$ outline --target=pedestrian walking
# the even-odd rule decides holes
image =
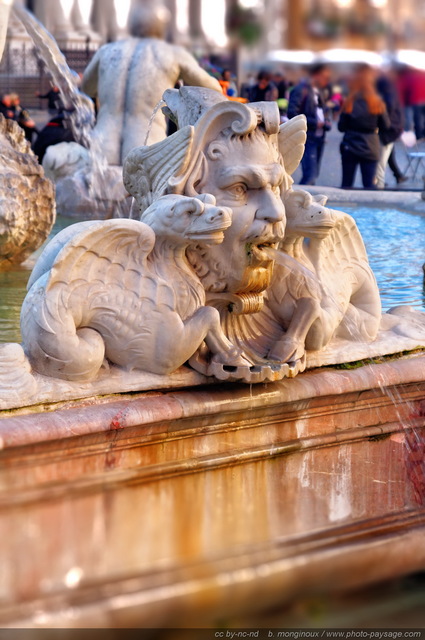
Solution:
[[[325,141],[326,133],[331,127],[331,123],[326,106],[326,100],[323,92],[330,82],[330,71],[327,65],[319,63],[312,66],[309,71],[309,78],[303,80],[290,91],[287,115],[289,119],[301,114],[305,114],[307,121],[307,136],[304,155],[301,162],[302,170],[302,178],[299,184],[314,185],[319,174]]]
[[[275,84],[271,80],[271,74],[263,69],[257,76],[257,83],[250,87],[249,92],[249,102],[276,101],[278,98],[278,90]]]
[[[390,126],[388,129],[382,128],[379,131],[379,136],[381,143],[381,152],[376,171],[376,185],[378,189],[384,189],[385,185],[385,172],[390,156],[393,151],[395,142],[403,132],[403,117],[401,104],[398,95],[396,86],[389,74],[382,74],[378,79],[376,85],[377,91],[384,101],[390,122]],[[396,177],[398,183],[403,180]]]
[[[360,167],[364,189],[376,189],[376,184],[375,180],[377,165],[380,158],[381,149],[379,131],[384,131],[389,129],[391,125],[384,102],[377,92],[375,86],[375,71],[367,65],[360,65],[353,74],[349,81],[349,93],[343,105],[338,124],[338,128],[344,135],[340,147],[342,166],[342,188],[352,188],[358,165]]]

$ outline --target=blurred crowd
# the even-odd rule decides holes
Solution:
[[[46,100],[47,108],[50,118],[46,125],[39,129],[27,109],[21,106],[19,95],[15,93],[5,94],[2,97],[0,103],[0,113],[6,118],[16,121],[23,130],[25,137],[29,142],[40,163],[42,162],[45,152],[49,146],[65,141],[68,142],[74,139],[70,129],[66,127],[66,123],[65,112],[59,90],[58,86],[52,86],[46,94],[36,93],[37,97]]]
[[[35,134],[36,130],[35,122],[31,118],[28,111],[21,106],[20,102],[20,98],[17,93],[3,94],[0,104],[0,113],[6,118],[16,121],[24,131],[26,139],[32,142],[33,136]]]
[[[377,69],[363,63],[350,67],[350,71],[336,74],[330,64],[314,63],[300,80],[294,82],[287,78],[281,70],[270,71],[261,70],[256,77],[238,87],[236,79],[227,69],[223,74],[222,90],[231,98],[250,102],[263,101],[277,101],[282,122],[301,114],[305,114],[307,121],[307,138],[305,152],[302,161],[302,176],[299,184],[314,185],[319,178],[327,132],[335,126],[341,134],[340,149],[342,177],[341,188],[352,188],[359,168],[364,189],[385,189],[385,172],[388,164],[398,185],[408,180],[400,169],[396,159],[394,143],[401,138],[405,146],[413,147],[425,139],[425,71],[401,65],[384,69]]]
[[[307,118],[307,137],[305,151],[301,164],[302,170],[300,184],[314,185],[319,179],[327,132],[334,127],[341,133],[340,148],[342,176],[341,188],[352,188],[355,182],[357,170],[360,169],[363,187],[367,189],[384,189],[387,164],[394,175],[397,185],[407,180],[397,163],[394,144],[400,137],[405,145],[413,146],[425,139],[425,71],[405,66],[399,66],[383,70],[374,68],[362,63],[350,68],[349,72],[336,74],[330,64],[314,63],[298,81],[286,77],[282,70],[261,70],[256,76],[241,84],[229,68],[220,69],[219,80],[223,92],[229,99],[243,102],[276,101],[283,122],[303,113]],[[66,117],[58,87],[53,86],[44,94],[36,93],[39,98],[45,100],[50,120],[40,131],[27,110],[21,104],[17,93],[4,94],[0,103],[0,112],[7,118],[15,120],[23,130],[26,137],[41,162],[48,146],[73,139],[70,131],[66,126]]]

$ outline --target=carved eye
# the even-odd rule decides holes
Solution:
[[[243,198],[245,195],[247,190],[247,186],[243,183],[239,183],[235,185],[230,186],[228,190],[234,197],[239,198]]]

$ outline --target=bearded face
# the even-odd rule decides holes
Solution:
[[[270,284],[274,262],[267,251],[268,246],[275,248],[283,238],[285,230],[285,211],[280,195],[280,187],[284,178],[284,170],[278,159],[278,154],[270,136],[258,132],[247,136],[222,139],[209,144],[206,154],[207,169],[196,187],[197,191],[214,195],[218,205],[232,208],[232,225],[225,233],[224,242],[219,245],[191,250],[187,255],[201,278],[207,291],[225,291],[231,293],[258,293],[265,290]]]
[[[207,167],[202,178],[196,185],[197,191],[213,194],[220,206],[230,207],[233,211],[232,224],[225,234],[223,243],[218,246],[198,248],[188,252],[188,257],[201,279],[207,291],[225,291],[231,293],[258,293],[265,290],[270,284],[273,268],[273,262],[266,247],[276,247],[283,238],[285,230],[285,211],[280,195],[280,187],[284,177],[284,170],[278,159],[278,153],[269,136],[258,132],[247,136],[213,142],[209,145],[206,155]]]

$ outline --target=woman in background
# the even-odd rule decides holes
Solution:
[[[377,166],[380,156],[380,146],[379,131],[387,131],[390,127],[390,122],[384,102],[375,89],[375,71],[367,65],[361,65],[354,72],[349,82],[349,93],[344,103],[338,124],[338,128],[344,135],[340,146],[342,165],[342,188],[353,188],[357,168],[360,164],[363,185],[364,189],[376,189],[375,179]]]

